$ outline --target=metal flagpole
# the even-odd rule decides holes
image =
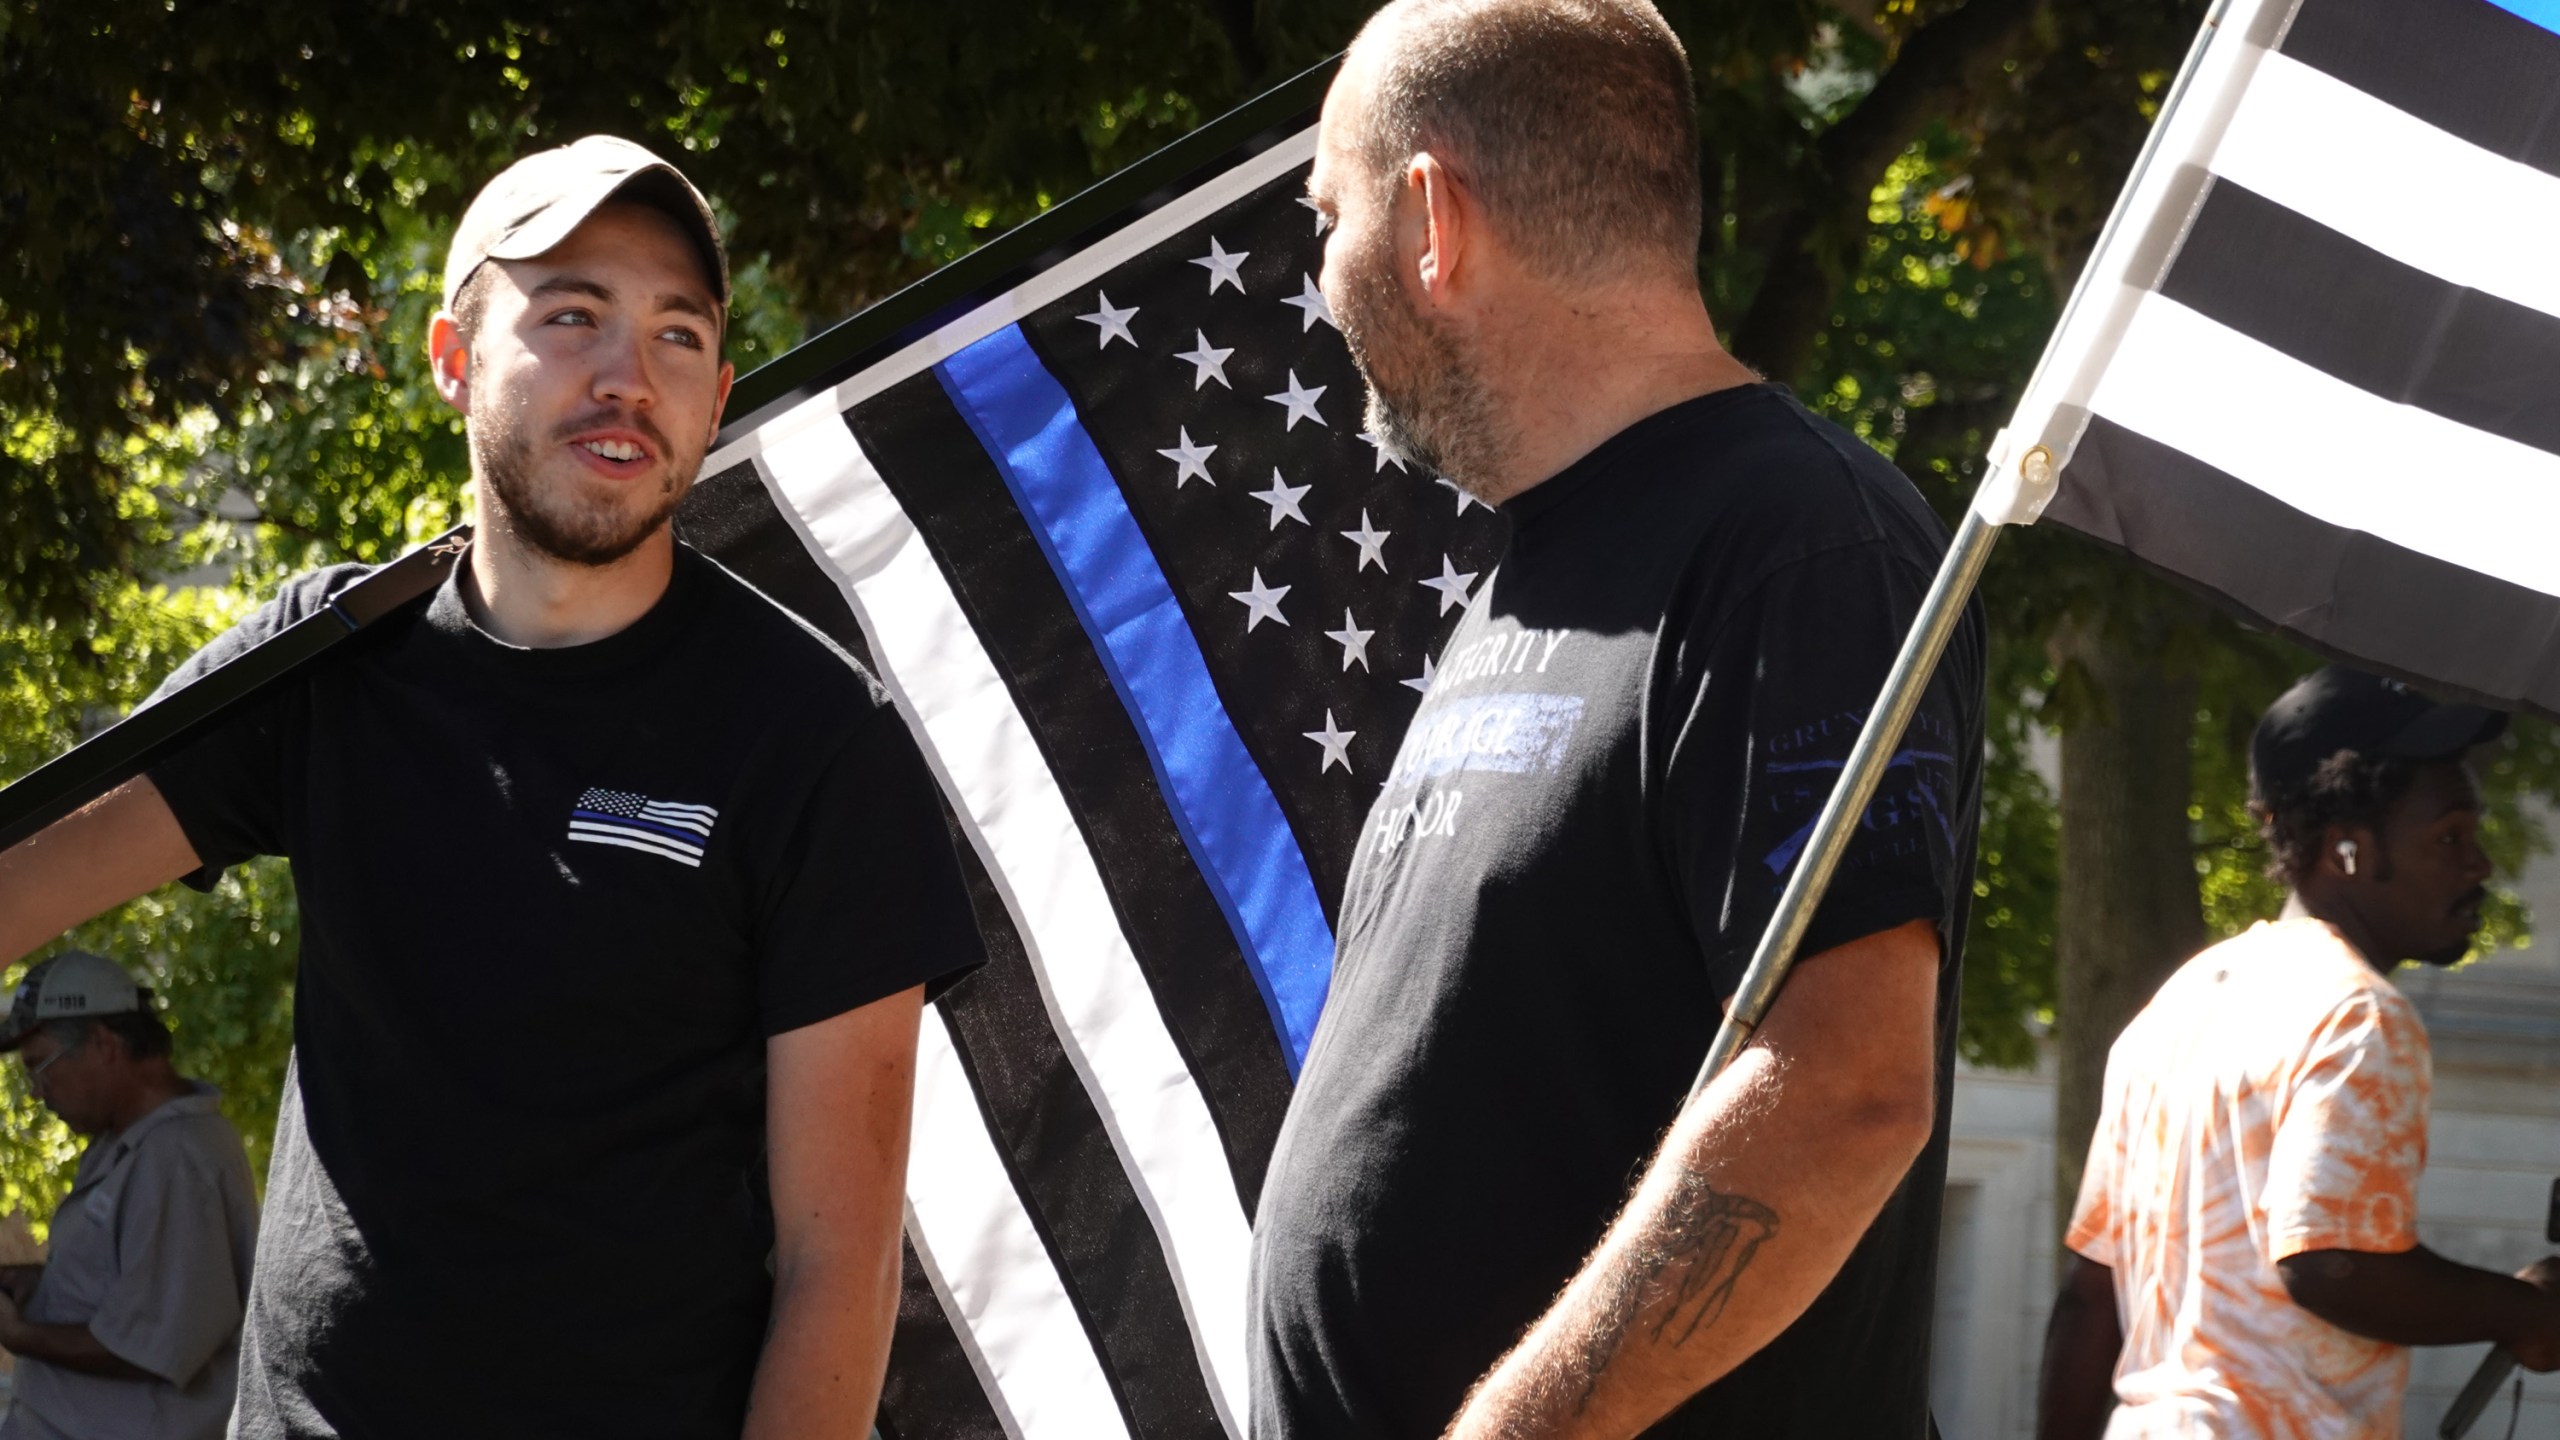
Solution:
[[[1795,958],[1795,951],[1923,695],[2005,524],[2032,524],[2053,492],[2061,463],[2048,445],[2035,442],[2013,464],[2008,460],[2010,432],[2003,429],[1990,446],[1991,467],[1969,508],[1913,625],[1741,980],[1690,1091],[1694,1103],[1761,1025]],[[2095,283],[2115,287],[2115,275],[2100,276],[2101,264],[2129,218],[2137,194],[2214,37],[2220,33],[2232,0],[2215,0],[2172,85],[2053,334],[2062,340]],[[2056,352],[2050,342],[2022,395],[2033,396]]]
[[[1755,1032],[1784,981],[1806,928],[1906,729],[1989,558],[2005,519],[1987,515],[1979,499],[1963,520],[1931,588],[1817,822],[1801,860],[1792,873],[1693,1084],[1690,1099],[1694,1101]],[[2049,452],[2038,446],[2023,460],[2015,489],[2048,491],[2053,481]],[[1987,479],[1982,494],[1991,495],[1999,481]]]

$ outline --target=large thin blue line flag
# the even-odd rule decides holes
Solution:
[[[1303,201],[1321,73],[1229,118],[754,376],[679,523],[684,535],[861,657],[894,695],[942,784],[993,960],[930,1007],[924,1022],[906,1216],[907,1274],[881,1425],[889,1436],[1243,1437],[1249,1224],[1279,1120],[1323,1005],[1348,858],[1456,612],[1451,576],[1488,572],[1500,545],[1499,517],[1396,461],[1362,434],[1362,387],[1318,290],[1323,222]]]

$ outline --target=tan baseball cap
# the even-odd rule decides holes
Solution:
[[[30,967],[17,987],[5,1021],[0,1021],[0,1054],[21,1047],[43,1025],[53,1021],[95,1018],[144,1010],[151,991],[135,982],[129,973],[112,961],[88,952],[68,949]]]
[[[472,202],[456,231],[444,271],[443,304],[449,310],[464,283],[488,259],[531,259],[557,246],[602,203],[615,198],[653,205],[677,220],[695,242],[723,306],[731,299],[724,247],[708,202],[675,167],[636,143],[613,136],[596,135],[521,158],[490,181]]]

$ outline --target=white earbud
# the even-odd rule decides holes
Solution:
[[[2354,876],[2357,872],[2357,844],[2352,841],[2341,841],[2336,848],[2344,873],[2349,876]]]

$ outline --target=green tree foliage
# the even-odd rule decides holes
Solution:
[[[227,874],[211,895],[173,888],[113,912],[65,937],[65,943],[109,955],[142,972],[167,1002],[179,1067],[222,1088],[226,1112],[248,1140],[257,1172],[263,1174],[283,1060],[290,1041],[290,980],[297,915],[282,862],[262,861]],[[241,596],[227,587],[170,590],[126,580],[100,596],[103,624],[75,636],[62,623],[34,617],[0,627],[0,776],[21,774],[139,702],[169,669],[243,613]],[[0,1214],[22,1209],[41,1225],[67,1183],[76,1142],[26,1092],[21,1067],[0,1071]]]

